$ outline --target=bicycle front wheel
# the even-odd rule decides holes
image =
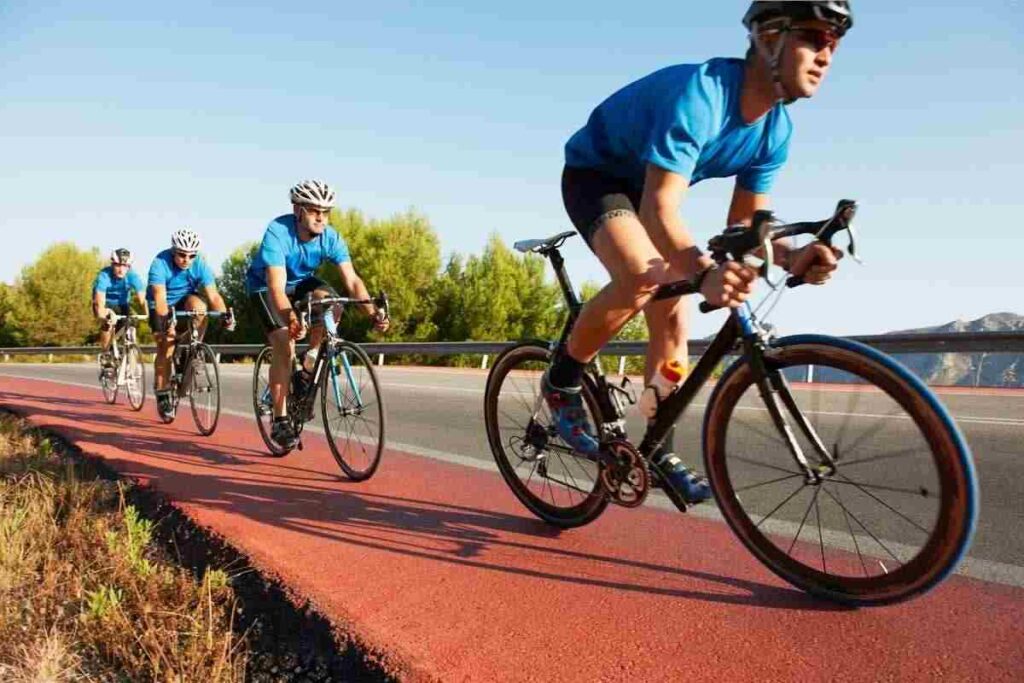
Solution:
[[[211,435],[215,430],[219,419],[221,398],[219,380],[219,370],[215,354],[207,344],[201,343],[196,346],[186,371],[189,384],[188,392],[193,418],[199,432],[205,436]]]
[[[286,455],[290,450],[281,446],[271,437],[273,421],[273,401],[270,390],[270,369],[272,364],[273,350],[271,346],[264,346],[256,357],[253,378],[253,405],[255,417],[260,435],[271,454],[278,457]]]
[[[346,340],[335,343],[333,353],[321,375],[320,393],[323,424],[332,455],[346,476],[355,481],[364,481],[374,474],[381,460],[385,440],[386,418],[378,379],[369,357],[359,346]]]
[[[117,398],[118,390],[117,372],[116,368],[105,368],[101,362],[100,367],[100,376],[99,376],[102,393],[105,401],[110,404],[114,404]]]
[[[544,343],[528,342],[507,350],[496,360],[487,380],[484,410],[485,424],[492,453],[501,474],[518,499],[534,514],[549,524],[562,528],[581,527],[595,519],[607,508],[608,500],[599,478],[600,468],[597,463],[576,452],[558,437],[549,409],[540,394],[541,376],[550,363],[550,352]],[[583,388],[584,402],[592,425],[601,425],[600,412],[592,383],[585,376]]]
[[[722,377],[709,401],[704,424],[704,461],[722,514],[745,546],[781,578],[813,594],[839,602],[858,605],[893,603],[917,595],[936,585],[953,570],[965,552],[974,530],[977,505],[977,486],[970,452],[959,430],[931,390],[890,357],[861,344],[816,334],[782,339],[765,353],[765,365],[774,389],[767,400],[775,401],[817,476],[808,478],[793,456],[758,387],[757,374],[746,358],[735,362]],[[830,467],[819,449],[833,457],[835,467]]]
[[[146,395],[145,382],[145,367],[139,347],[132,344],[127,347],[124,367],[126,388],[130,406],[135,411],[140,411],[144,404]]]

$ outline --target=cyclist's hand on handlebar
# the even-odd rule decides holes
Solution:
[[[291,339],[296,340],[301,340],[306,336],[307,328],[293,308],[289,312],[288,328]]]
[[[758,276],[757,271],[740,263],[732,261],[727,261],[707,273],[701,285],[701,293],[707,302],[713,306],[735,308],[742,304],[752,292],[754,282]]]
[[[828,246],[819,242],[815,242],[792,251],[789,255],[789,272],[794,275],[802,277],[804,282],[810,284],[821,285],[828,281],[838,266],[838,262],[842,257],[842,252],[836,248]]]

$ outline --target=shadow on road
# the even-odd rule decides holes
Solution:
[[[413,456],[386,453],[381,472],[370,481],[357,485],[339,477],[321,439],[282,460],[271,459],[255,445],[262,445],[254,426],[227,415],[215,436],[206,438],[190,430],[190,415],[180,415],[176,424],[161,425],[150,407],[137,414],[123,407],[71,396],[38,396],[0,389],[0,403],[29,416],[90,452],[99,452],[116,470],[148,482],[177,502],[219,511],[304,536],[375,551],[473,569],[632,592],[722,603],[800,610],[841,610],[845,608],[816,600],[797,590],[700,570],[629,557],[581,549],[579,545],[602,546],[600,524],[572,532],[561,532],[531,517],[453,502],[450,498],[465,498],[465,492],[446,487],[444,466]],[[394,489],[407,489],[407,477],[434,477],[435,481],[419,481],[416,496],[395,496]],[[489,475],[473,471],[474,481],[501,490],[500,480],[484,481]],[[388,468],[388,459],[423,463],[423,467]],[[701,548],[700,538],[681,539],[679,543]]]

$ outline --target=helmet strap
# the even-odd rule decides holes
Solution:
[[[789,30],[789,22],[777,30],[780,36],[771,50],[761,36],[760,23],[752,24],[751,36],[758,53],[768,63],[770,70],[776,97],[787,105],[793,103],[797,98],[792,96],[786,89],[782,82],[780,69],[782,56]]]

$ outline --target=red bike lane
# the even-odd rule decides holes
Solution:
[[[565,532],[548,527],[523,510],[497,474],[388,450],[376,476],[360,485],[343,480],[320,435],[307,434],[305,450],[277,460],[268,456],[252,421],[224,414],[213,437],[199,437],[184,404],[174,425],[159,424],[151,403],[140,413],[102,403],[99,391],[52,382],[0,377],[0,403],[59,433],[124,474],[156,487],[199,523],[227,539],[267,573],[276,576],[345,631],[388,656],[409,680],[478,681],[668,681],[707,676],[723,680],[1016,680],[1024,668],[1024,590],[955,576],[930,594],[898,606],[852,610],[817,601],[782,582],[750,556],[722,523],[653,509],[612,509],[589,527]],[[483,429],[483,424],[448,424],[436,429]]]

